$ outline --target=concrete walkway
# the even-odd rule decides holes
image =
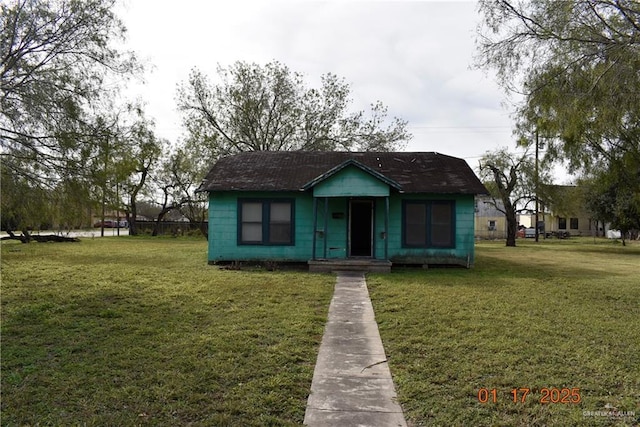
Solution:
[[[346,272],[338,274],[334,293],[329,310],[329,314],[317,360],[305,415],[304,424],[311,427],[326,426],[338,426],[342,427],[357,426],[407,426],[400,406],[396,401],[396,394],[380,336],[363,274]]]

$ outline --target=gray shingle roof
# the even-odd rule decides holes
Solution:
[[[464,160],[434,152],[343,152],[262,151],[258,152],[246,152],[218,159],[197,191],[298,191],[316,178],[350,160],[357,162],[399,184],[404,193],[487,194],[486,189],[472,170]]]

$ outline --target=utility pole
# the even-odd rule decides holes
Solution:
[[[117,202],[116,209],[116,218],[117,236],[120,236],[120,222],[119,209],[120,205],[119,192],[119,183],[117,180],[116,185],[116,204]]]
[[[539,137],[537,128],[536,127],[535,138],[535,179],[534,183],[535,189],[535,242],[539,242],[539,204],[538,195],[539,167]]]
[[[102,202],[101,225],[101,237],[104,237],[105,220],[106,208],[106,189],[108,182],[108,176],[107,171],[108,173],[109,151],[109,139],[110,138],[106,137],[105,153],[104,160],[104,179],[102,183]]]

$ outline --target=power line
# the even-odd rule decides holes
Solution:
[[[513,129],[509,126],[416,126],[408,125],[409,128],[420,129]]]
[[[407,131],[417,134],[446,134],[450,135],[459,134],[510,134],[514,130],[510,127],[504,126],[407,126]]]

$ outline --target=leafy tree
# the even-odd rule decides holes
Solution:
[[[112,42],[123,38],[125,31],[123,24],[113,13],[114,0],[10,0],[0,4],[0,145],[3,167],[12,174],[21,176],[31,186],[52,187],[62,176],[84,169],[90,139],[87,115],[90,105],[112,93],[116,80],[133,74],[140,68],[132,54],[119,51]]]
[[[127,199],[125,207],[129,228],[129,235],[138,235],[136,220],[138,213],[138,201],[140,196],[150,192],[150,179],[160,166],[161,157],[164,149],[168,147],[168,141],[156,137],[153,129],[154,123],[144,117],[143,110],[139,107],[136,111],[137,113],[135,122],[130,125],[122,136],[126,142],[119,170],[119,182]]]
[[[153,120],[146,119],[142,105],[135,103],[117,107],[111,105],[93,119],[91,128],[93,152],[86,157],[87,171],[85,175],[87,185],[93,188],[93,197],[101,208],[103,222],[106,209],[124,211],[130,226],[129,235],[137,235],[136,223],[138,198],[149,188],[148,181],[151,174],[158,168],[163,149],[169,144],[164,140],[155,137]]]
[[[136,216],[137,198],[148,188],[147,179],[157,166],[165,141],[157,139],[153,131],[153,122],[145,118],[141,105],[126,105],[118,108],[111,106],[89,118],[84,125],[90,138],[82,144],[82,151],[78,153],[78,158],[82,158],[84,166],[81,170],[60,169],[58,178],[51,185],[39,186],[17,174],[11,174],[13,180],[20,183],[20,192],[7,192],[3,202],[3,210],[11,203],[21,207],[18,223],[21,227],[40,228],[39,224],[61,228],[80,227],[90,224],[92,213],[98,212],[103,222],[107,209],[122,211],[132,223],[131,234],[136,235],[135,222],[130,220]],[[38,204],[27,202],[29,194],[37,195]]]
[[[480,10],[484,16],[484,25],[479,43],[478,66],[495,69],[503,86],[508,90],[523,93],[523,100],[516,111],[520,132],[524,134],[536,131],[550,137],[546,156],[567,159],[571,170],[588,173],[591,180],[595,179],[593,171],[601,172],[602,188],[607,186],[611,176],[615,176],[617,184],[629,191],[639,188],[640,177],[632,172],[640,166],[640,38],[640,2],[630,0],[510,1],[480,0]],[[634,192],[630,199],[638,199]]]
[[[114,97],[119,81],[138,72],[140,68],[132,54],[120,51],[113,42],[123,39],[126,29],[113,12],[114,0],[61,0],[55,1],[33,0],[9,0],[0,4],[0,151],[4,177],[11,177],[6,182],[18,183],[19,193],[3,192],[3,213],[12,211],[12,225],[24,229],[46,225],[70,226],[82,222],[80,204],[86,207],[95,202],[96,170],[92,170],[98,160],[109,156],[105,139],[111,132],[106,113],[95,114],[104,101]],[[102,195],[106,196],[106,176],[102,176]]]
[[[84,227],[91,224],[91,213],[95,211],[96,204],[91,201],[91,197],[89,189],[83,180],[73,176],[62,178],[53,190],[54,198],[54,212],[52,216],[52,224],[61,232]]]
[[[38,230],[55,228],[59,231],[82,227],[90,223],[91,209],[95,207],[91,202],[89,190],[84,181],[73,176],[62,177],[53,188],[33,187],[29,181],[22,176],[14,174],[2,164],[0,168],[2,172],[1,181],[1,195],[2,229],[9,231],[22,230],[24,235],[26,231],[32,229]]]
[[[524,135],[536,131],[549,137],[546,156],[569,160],[570,171],[581,171],[588,176],[591,207],[599,220],[610,221],[623,230],[634,226],[633,216],[640,210],[640,103],[640,3],[632,0],[573,0],[567,1],[545,0],[528,1],[480,0],[480,11],[485,15],[479,43],[478,66],[496,69],[500,81],[507,90],[523,93],[523,101],[516,110],[519,131]]]
[[[134,163],[134,173],[125,181],[124,185],[125,191],[128,196],[127,216],[129,227],[129,235],[138,235],[136,221],[138,214],[138,196],[143,192],[147,185],[151,173],[154,167],[159,162],[162,146],[166,145],[166,141],[162,140],[149,139],[143,142],[138,148],[132,159]]]
[[[213,86],[204,74],[194,68],[187,82],[180,85],[178,92],[178,105],[184,116],[184,121],[189,139],[208,146],[211,157],[208,161],[219,156],[243,151],[316,150],[392,150],[401,148],[411,137],[406,130],[406,122],[396,117],[388,124],[386,107],[379,102],[372,105],[371,115],[367,116],[363,111],[353,113],[349,112],[349,85],[332,74],[323,75],[320,89],[310,89],[305,85],[302,75],[277,62],[271,62],[263,66],[242,62],[237,62],[228,68],[218,67],[219,84]]]
[[[596,220],[611,224],[612,228],[621,230],[623,246],[627,235],[633,232],[637,233],[640,228],[640,168],[632,160],[629,164],[623,164],[605,171],[601,171],[593,174],[591,179],[584,179],[580,184],[586,188],[586,196],[587,206]],[[635,174],[636,179],[629,179]],[[621,159],[622,164],[626,159]],[[631,183],[635,183],[634,187]]]
[[[206,238],[208,228],[204,226],[206,209],[206,198],[200,193],[196,194],[195,190],[202,180],[202,175],[199,168],[194,163],[195,155],[184,148],[178,148],[167,156],[162,162],[159,171],[154,177],[157,193],[162,195],[161,209],[156,218],[156,222],[152,235],[157,236],[160,223],[171,211],[179,211],[193,223],[200,223],[200,229]]]
[[[506,246],[516,246],[516,236],[518,224],[517,215],[518,211],[526,210],[531,202],[535,201],[536,195],[536,181],[535,166],[527,150],[521,156],[510,152],[505,148],[491,152],[487,152],[480,160],[479,174],[494,201],[493,205],[505,215],[507,223],[507,233]],[[549,178],[543,173],[542,178],[538,177],[538,181],[544,181]]]
[[[25,176],[16,175],[1,161],[0,166],[1,176],[0,180],[1,192],[0,202],[2,215],[2,229],[10,231],[33,229],[41,229],[43,224],[42,219],[51,217],[51,205],[48,201],[52,192],[37,188],[33,190]]]
[[[99,209],[102,226],[100,227],[101,235],[104,236],[104,222],[107,209],[111,210],[116,209],[120,205],[117,201],[117,185],[119,173],[116,162],[121,161],[121,156],[124,151],[123,141],[118,132],[119,114],[108,112],[95,117],[90,125],[92,153],[86,157],[86,167],[84,175],[85,183],[92,191],[92,198]]]

